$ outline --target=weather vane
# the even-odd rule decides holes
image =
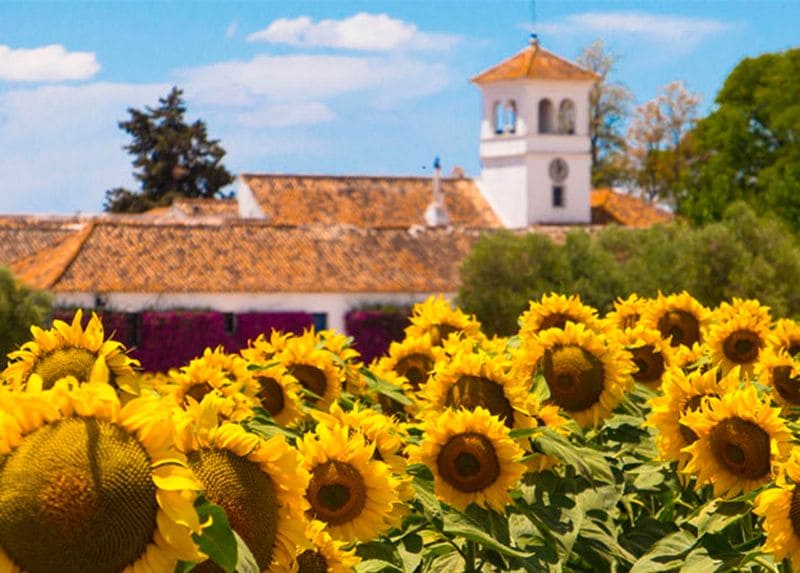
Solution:
[[[531,18],[530,33],[529,42],[533,45],[538,45],[539,41],[538,36],[536,30],[536,7],[535,0],[530,0],[530,14]]]

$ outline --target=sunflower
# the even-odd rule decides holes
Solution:
[[[541,363],[543,374],[550,391],[550,400],[571,416],[582,426],[596,426],[616,408],[626,392],[632,388],[634,367],[631,357],[615,337],[605,337],[586,328],[583,324],[567,323],[564,330],[550,329],[541,333],[539,339],[543,352]]]
[[[447,410],[426,420],[422,426],[423,440],[419,446],[408,446],[409,459],[410,463],[423,463],[431,469],[434,475],[434,489],[437,497],[455,508],[463,511],[472,503],[485,507],[491,507],[501,512],[510,500],[509,491],[517,482],[525,471],[525,466],[518,461],[524,452],[508,435],[508,429],[498,418],[482,407],[478,407],[473,410]]]
[[[130,395],[139,394],[135,369],[140,363],[127,355],[123,346],[118,342],[104,339],[104,330],[100,319],[94,312],[84,331],[81,325],[83,314],[79,309],[75,314],[71,324],[55,319],[52,328],[45,330],[36,326],[30,327],[34,340],[24,343],[19,350],[9,353],[9,364],[2,377],[16,390],[29,386],[45,389],[51,388],[58,379],[72,375],[81,382],[92,381],[106,382]]]
[[[659,387],[664,373],[675,364],[674,350],[667,341],[663,339],[659,331],[639,326],[625,330],[617,336],[619,340],[631,354],[635,366],[635,370],[632,375],[635,381],[654,389]]]
[[[769,326],[772,321],[769,307],[761,304],[758,300],[752,299],[744,299],[733,297],[730,303],[724,301],[713,311],[712,320],[719,322],[725,322],[743,314],[747,315],[752,318],[755,322]]]
[[[794,408],[800,408],[800,370],[798,362],[784,350],[779,352],[768,346],[761,354],[755,369],[755,374],[759,382],[770,387],[772,396],[776,403],[781,407],[786,414]]]
[[[381,358],[378,363],[381,370],[392,370],[407,380],[412,390],[417,391],[426,383],[436,362],[443,354],[441,346],[435,346],[429,333],[418,336],[407,336],[403,341],[390,343],[387,356]]]
[[[66,378],[56,382],[50,391],[23,394],[0,391],[0,451],[4,452],[0,473],[0,571],[85,573],[119,571],[126,573],[160,573],[174,570],[178,560],[196,560],[199,556],[191,536],[202,528],[192,503],[202,487],[187,467],[185,457],[174,448],[170,411],[154,396],[135,398],[122,407],[113,387],[102,383],[79,384],[76,378]]]
[[[481,406],[497,416],[510,428],[522,427],[525,420],[524,409],[528,394],[528,390],[524,380],[513,376],[509,372],[511,362],[503,357],[492,356],[479,349],[474,351],[474,346],[465,339],[462,349],[458,351],[448,360],[439,361],[435,369],[434,374],[424,389],[424,396],[430,412],[437,413],[448,407],[472,409]]]
[[[351,573],[362,560],[356,555],[354,549],[347,551],[342,548],[347,544],[334,540],[327,531],[324,523],[313,519],[306,525],[306,537],[313,548],[307,549],[300,548],[296,558],[298,573]]]
[[[564,329],[567,323],[583,324],[586,328],[599,332],[603,330],[603,325],[597,316],[597,310],[583,303],[578,295],[568,296],[552,293],[548,295],[543,295],[539,302],[530,301],[530,308],[519,317],[519,334],[521,338],[530,338],[550,329]]]
[[[686,374],[682,369],[673,367],[666,371],[661,387],[662,394],[651,399],[649,403],[651,410],[645,424],[658,430],[656,441],[661,460],[678,461],[681,467],[689,460],[684,448],[693,443],[697,438],[696,434],[689,428],[681,423],[681,416],[698,409],[704,400],[715,399],[735,390],[739,384],[738,372],[734,371],[722,377],[717,367],[703,372],[697,371]]]
[[[205,349],[202,356],[197,360],[201,360],[207,368],[213,369],[217,369],[222,372],[223,376],[240,392],[253,399],[260,389],[258,382],[254,378],[248,366],[248,361],[238,354],[227,353],[221,345],[213,349],[209,348]]]
[[[363,391],[366,387],[366,383],[361,374],[361,369],[364,365],[361,359],[361,355],[356,349],[352,347],[352,338],[344,335],[332,329],[318,330],[317,337],[320,342],[321,346],[336,356],[336,361],[342,370],[348,391],[355,393]]]
[[[647,306],[640,320],[640,324],[645,327],[658,330],[665,339],[669,339],[671,345],[685,347],[690,349],[703,342],[705,330],[710,319],[711,312],[685,291],[679,294],[672,294],[668,296],[661,294]]]
[[[746,308],[739,304],[739,312],[735,312],[736,308],[730,306],[717,314],[724,318],[710,327],[707,342],[711,352],[711,364],[719,365],[724,373],[736,366],[740,366],[745,375],[751,375],[761,351],[766,345],[766,341],[770,331],[770,320],[768,315],[747,312]]]
[[[244,393],[243,389],[247,389],[248,394],[253,394],[251,386],[245,388],[245,381],[237,380],[222,368],[217,357],[205,353],[202,357],[191,360],[189,364],[179,370],[174,370],[169,373],[170,382],[161,386],[158,391],[179,408],[195,410],[206,395],[215,393],[224,398],[224,402],[228,406],[221,412],[224,417],[235,421],[239,421],[252,417],[253,398]],[[252,380],[248,380],[247,384],[252,384]]]
[[[317,411],[311,413],[314,418],[331,429],[344,428],[350,433],[357,432],[364,436],[368,445],[374,446],[373,459],[386,463],[398,483],[397,487],[398,499],[387,521],[393,525],[399,525],[400,520],[407,512],[407,503],[414,495],[411,477],[406,473],[407,461],[403,453],[408,435],[405,425],[392,418],[356,402],[351,410],[345,411],[336,403],[332,404],[328,413]]]
[[[776,351],[785,350],[789,355],[794,356],[800,354],[800,324],[793,320],[789,319],[780,319],[775,322],[772,330],[768,338],[768,345]]]
[[[390,529],[393,524],[393,508],[399,502],[397,491],[399,483],[386,463],[375,459],[374,445],[369,445],[362,434],[341,426],[331,427],[325,424],[318,424],[315,432],[305,434],[297,445],[304,459],[304,468],[312,475],[305,495],[309,505],[308,517],[325,522],[332,537],[345,542],[370,540]]]
[[[251,551],[261,571],[288,571],[294,557],[296,545],[304,543],[303,518],[307,506],[303,495],[309,479],[298,452],[287,445],[282,435],[265,440],[248,432],[240,425],[225,421],[220,422],[216,405],[209,394],[202,401],[193,431],[177,431],[177,447],[186,455],[189,465],[203,485],[207,498],[225,511],[232,529],[238,533]],[[217,571],[216,567],[209,561],[193,569],[199,571]]]
[[[790,557],[792,564],[792,570],[796,570],[800,564],[800,490],[798,486],[800,482],[800,451],[794,449],[789,458],[780,468],[779,476],[774,487],[769,488],[759,494],[755,501],[754,513],[764,518],[762,527],[767,537],[762,550],[774,556],[776,563]]]
[[[635,294],[631,294],[627,299],[617,298],[614,302],[614,310],[607,313],[603,320],[607,323],[620,330],[626,330],[635,327],[638,323],[650,299],[642,298]]]
[[[431,337],[432,345],[440,346],[451,334],[462,334],[470,336],[480,336],[481,327],[474,315],[467,315],[459,309],[454,309],[449,302],[441,296],[431,296],[423,302],[415,304],[412,310],[410,318],[411,324],[405,329],[406,337],[417,337],[427,334]]]
[[[683,472],[697,476],[697,488],[706,483],[713,483],[715,496],[731,497],[743,492],[748,492],[771,480],[778,464],[786,459],[791,449],[792,436],[780,414],[779,410],[760,398],[755,387],[751,386],[725,394],[717,400],[705,400],[698,410],[684,414],[679,421],[697,434],[697,440],[684,449],[691,457]]]
[[[250,372],[253,378],[260,388],[254,398],[256,403],[269,412],[273,419],[281,425],[288,426],[302,418],[303,414],[302,403],[300,397],[301,387],[295,378],[291,376],[283,364],[274,361],[263,366],[252,364],[248,367],[252,368]]]
[[[290,375],[294,377],[304,389],[312,394],[307,397],[307,402],[317,408],[326,409],[340,394],[345,377],[345,373],[339,365],[333,353],[323,347],[314,331],[309,329],[300,336],[294,336],[287,339],[285,347],[274,358],[286,367]]]

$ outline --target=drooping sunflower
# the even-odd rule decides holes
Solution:
[[[23,344],[19,350],[9,353],[9,364],[2,376],[14,389],[22,389],[29,386],[35,389],[50,389],[58,379],[72,375],[81,382],[92,381],[107,382],[129,395],[137,395],[139,390],[134,369],[140,363],[128,356],[122,344],[112,340],[104,340],[104,330],[100,319],[94,312],[85,329],[81,325],[83,314],[80,308],[75,314],[71,324],[58,320],[54,320],[52,328],[46,330],[36,326],[31,326],[32,340]]]
[[[768,313],[749,312],[743,303],[735,306],[729,305],[723,310],[718,311],[718,316],[723,317],[720,321],[713,324],[709,330],[707,343],[710,349],[712,364],[719,365],[724,373],[737,366],[741,366],[743,374],[748,376],[752,374],[761,351],[766,346],[766,342],[770,332],[770,319]]]
[[[648,304],[640,320],[640,324],[645,327],[658,330],[665,339],[669,339],[670,343],[673,347],[680,346],[690,349],[696,344],[702,344],[705,335],[705,331],[711,316],[711,312],[685,291],[679,294],[673,294],[666,296],[660,293],[657,298]]]
[[[706,371],[695,371],[688,374],[679,368],[673,367],[666,371],[661,387],[661,394],[649,400],[651,411],[645,423],[658,431],[656,442],[661,460],[678,461],[681,467],[685,465],[689,457],[683,448],[695,442],[698,436],[680,421],[684,414],[698,410],[703,401],[718,398],[737,389],[739,382],[738,372],[732,372],[722,376],[717,368],[712,368]]]
[[[586,328],[598,332],[602,332],[603,326],[597,315],[597,310],[590,306],[583,303],[578,295],[567,296],[554,293],[543,295],[540,301],[530,301],[530,308],[519,317],[519,334],[521,338],[527,338],[534,337],[550,329],[564,329],[567,323],[583,324]]]
[[[800,482],[800,452],[796,448],[790,455],[788,460],[780,466],[779,475],[774,487],[768,489],[759,494],[755,501],[754,513],[764,518],[762,528],[767,537],[762,550],[773,555],[777,563],[787,558],[791,559],[792,570],[796,570],[800,564],[800,490],[798,486]]]
[[[772,397],[786,415],[791,414],[793,409],[800,408],[800,364],[785,351],[777,351],[768,346],[761,354],[755,369],[755,375],[759,382],[770,387]]]
[[[98,382],[79,385],[75,377],[58,380],[51,390],[33,393],[0,392],[0,451],[4,452],[0,475],[0,571],[84,573],[119,571],[126,573],[161,573],[174,570],[178,560],[192,561],[200,558],[191,536],[200,533],[201,526],[193,504],[197,492],[203,488],[187,467],[185,457],[174,448],[171,414],[154,395],[132,399],[123,408],[112,386]]]
[[[524,453],[517,443],[508,437],[508,429],[498,418],[482,407],[478,407],[473,410],[446,410],[422,423],[423,439],[419,446],[408,446],[409,459],[410,463],[423,463],[433,471],[435,493],[437,497],[455,508],[463,511],[472,503],[485,507],[490,507],[502,512],[509,500],[509,491],[517,482],[525,471],[525,466],[519,461]]]
[[[635,381],[654,389],[660,386],[664,373],[675,364],[675,359],[673,349],[668,342],[661,335],[659,331],[641,326],[637,326],[618,333],[618,339],[631,354],[635,368],[632,376]]]
[[[279,362],[272,361],[263,366],[250,364],[250,372],[253,378],[260,388],[254,398],[256,404],[266,409],[275,421],[285,426],[292,424],[303,417],[303,409],[300,397],[300,386],[296,379],[290,375],[286,367]]]
[[[452,306],[442,295],[430,297],[423,302],[414,305],[410,319],[411,324],[405,330],[407,337],[418,337],[428,334],[433,345],[440,346],[453,333],[471,336],[481,336],[481,326],[474,315],[468,315],[459,309]]]
[[[528,389],[525,380],[514,376],[510,373],[511,362],[503,357],[493,356],[479,349],[475,350],[467,340],[461,350],[454,353],[449,360],[442,360],[436,366],[433,375],[424,389],[424,396],[428,406],[422,416],[440,412],[446,408],[464,408],[470,410],[481,406],[498,417],[509,428],[523,427],[526,420],[524,410],[528,394]]]
[[[541,362],[542,371],[550,392],[550,400],[571,416],[582,426],[597,425],[615,409],[625,394],[633,385],[632,373],[636,370],[629,354],[615,337],[607,337],[587,329],[584,325],[569,322],[563,329],[550,329],[542,332],[538,337],[543,350]]]
[[[310,507],[307,517],[325,522],[332,537],[342,541],[369,540],[385,532],[392,526],[393,508],[398,502],[398,483],[387,464],[374,458],[375,445],[368,444],[363,434],[340,426],[331,428],[325,424],[318,424],[314,433],[306,433],[298,443],[298,447],[304,459],[304,465],[311,477],[306,493],[306,498]]]
[[[789,319],[778,319],[774,324],[771,332],[768,338],[768,345],[775,351],[785,350],[791,356],[797,356],[800,352],[800,324],[793,320]]]
[[[626,330],[635,327],[638,323],[650,299],[642,298],[635,294],[631,294],[627,299],[617,298],[614,302],[614,310],[607,313],[603,320],[617,329],[622,330]]]
[[[209,500],[218,505],[225,511],[232,529],[238,533],[251,551],[261,571],[278,572],[289,571],[295,555],[295,548],[304,543],[304,514],[307,507],[304,494],[309,478],[298,452],[287,444],[283,436],[275,436],[267,440],[248,432],[241,425],[219,420],[217,405],[210,395],[203,399],[192,431],[178,431],[176,443],[179,449],[186,455],[189,465],[201,483]],[[219,570],[214,564],[207,561],[193,569],[202,572]]]
[[[731,497],[743,492],[749,492],[772,479],[778,464],[786,460],[792,447],[792,436],[780,414],[780,410],[759,397],[755,386],[751,386],[725,394],[717,400],[705,400],[698,410],[684,414],[679,422],[697,434],[697,440],[683,450],[692,456],[682,472],[697,476],[697,487],[707,483],[713,484],[715,496]]]
[[[311,520],[306,527],[306,536],[312,547],[308,549],[300,548],[296,558],[298,573],[352,573],[361,560],[355,553],[354,549],[347,550],[343,547],[348,544],[333,539],[328,532],[324,523],[317,520]]]
[[[337,362],[333,353],[321,346],[320,341],[313,330],[307,330],[301,335],[288,338],[285,347],[274,358],[286,367],[290,375],[294,377],[304,389],[311,393],[306,399],[307,403],[319,409],[326,409],[340,394],[345,377],[345,373]]]

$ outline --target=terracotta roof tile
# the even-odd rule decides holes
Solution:
[[[231,221],[220,224],[194,224],[98,220],[74,256],[49,290],[56,292],[451,292],[458,289],[460,264],[481,231],[452,228],[426,229],[368,229],[345,226],[327,227],[288,227],[250,221]],[[25,261],[24,270],[32,285],[43,289],[54,273],[50,260],[56,258],[57,246]]]
[[[52,245],[28,256],[17,260],[11,264],[11,268],[15,275],[23,282],[34,285],[42,289],[50,289],[68,268],[81,249],[92,230],[93,226],[90,222],[81,230],[68,235]]]
[[[42,249],[53,246],[65,238],[83,229],[86,223],[75,217],[57,217],[15,215],[13,216],[0,216],[0,265],[7,266],[15,260],[28,256]]]
[[[531,44],[513,56],[473,77],[472,81],[479,84],[489,82],[505,80],[527,79],[571,80],[596,81],[600,78],[596,74],[554,54],[543,48],[538,44]]]
[[[674,219],[674,215],[640,199],[632,196],[616,192],[611,189],[596,189],[591,192],[591,201],[592,223],[604,225],[614,223],[629,227],[648,227],[658,223],[669,223]]]
[[[279,225],[348,224],[360,227],[407,227],[425,224],[424,213],[432,199],[431,178],[413,177],[321,176],[305,175],[262,175],[246,174],[241,176],[253,193],[268,221]],[[453,225],[477,228],[500,228],[501,223],[478,189],[474,181],[468,178],[441,178],[441,188],[445,198],[445,207]]]

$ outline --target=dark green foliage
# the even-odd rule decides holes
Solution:
[[[800,283],[800,243],[775,216],[760,216],[740,201],[728,208],[721,221],[695,229],[685,223],[641,229],[609,227],[593,235],[581,230],[571,231],[562,247],[541,235],[515,235],[505,232],[484,236],[476,245],[462,266],[462,287],[459,294],[459,303],[465,311],[476,314],[486,332],[507,335],[517,331],[517,317],[528,308],[528,302],[551,292],[580,295],[582,300],[604,312],[611,309],[615,298],[633,293],[650,297],[686,290],[705,304],[712,306],[735,297],[757,298],[778,316],[800,316],[800,291],[794,287]]]
[[[788,222],[795,230],[800,229],[800,97],[800,49],[792,49],[782,53],[768,54],[741,61],[726,80],[716,99],[717,109],[701,121],[691,134],[692,166],[683,184],[683,198],[680,205],[681,212],[695,222],[719,221],[728,204],[742,199],[760,212],[773,212]]]
[[[159,99],[160,106],[156,108],[147,107],[145,112],[129,107],[130,120],[119,122],[119,127],[131,135],[133,142],[123,148],[133,156],[134,176],[141,184],[141,191],[135,192],[120,188],[106,191],[105,210],[112,212],[141,212],[154,207],[170,204],[175,196],[194,198],[215,198],[221,189],[233,181],[233,177],[220,162],[226,153],[217,140],[209,140],[205,123],[199,120],[187,125],[184,116],[186,109],[182,99],[182,91],[174,86],[167,97]]]
[[[6,355],[31,338],[30,325],[43,325],[50,313],[51,303],[49,295],[43,292],[32,290],[16,282],[10,271],[4,267],[0,267],[0,370],[6,367]]]

